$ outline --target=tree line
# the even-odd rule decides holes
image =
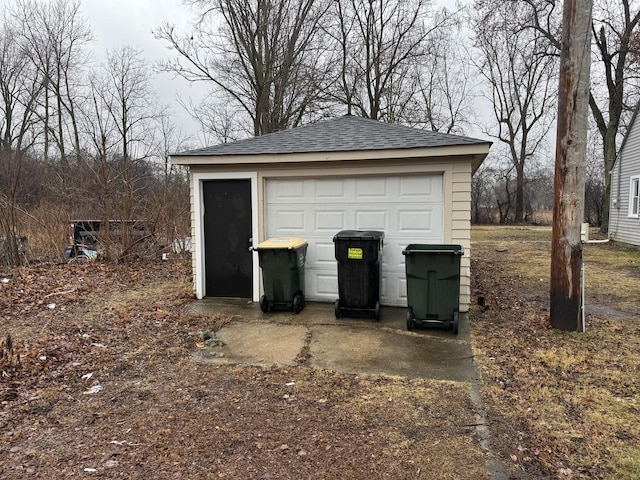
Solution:
[[[98,62],[92,48],[92,33],[78,1],[66,0],[41,1],[18,0],[2,6],[0,16],[0,261],[9,264],[25,263],[25,245],[32,257],[42,259],[61,259],[69,242],[70,222],[75,219],[104,220],[103,255],[110,259],[122,259],[132,252],[134,237],[127,231],[119,233],[117,238],[109,234],[110,220],[118,220],[129,226],[136,220],[149,226],[150,236],[165,242],[175,234],[188,235],[188,187],[185,173],[168,164],[168,153],[181,148],[186,140],[174,122],[168,107],[161,104],[151,86],[152,69],[139,50],[128,45],[108,51],[103,62]]]
[[[553,182],[553,152],[558,92],[558,67],[562,30],[562,2],[554,0],[479,0],[457,3],[455,11],[441,8],[426,0],[254,0],[186,0],[196,17],[191,32],[181,32],[169,22],[154,31],[177,55],[163,63],[160,68],[193,82],[204,81],[212,85],[209,100],[191,108],[215,141],[225,142],[297,126],[327,116],[347,113],[383,121],[450,133],[469,134],[480,131],[496,140],[489,159],[474,180],[474,221],[507,223],[545,220],[539,209],[549,211],[545,196]],[[607,229],[610,198],[610,171],[633,110],[638,102],[638,26],[640,7],[638,0],[595,0],[592,18],[592,79],[590,93],[591,122],[585,220]]]
[[[562,35],[562,2],[553,0],[521,0],[514,9],[514,2],[499,0],[476,0],[474,6],[476,11],[472,21],[477,47],[481,53],[479,65],[490,86],[494,121],[487,131],[500,140],[505,150],[496,149],[506,159],[502,163],[505,167],[496,173],[490,164],[476,181],[491,177],[493,190],[501,221],[524,221],[536,201],[532,195],[540,178],[540,160],[553,155],[548,152],[548,144],[543,140],[555,125],[558,59]],[[639,60],[638,23],[640,19],[640,3],[635,0],[594,0],[592,14],[591,82],[589,104],[591,110],[585,206],[585,220],[605,231],[608,225],[611,185],[610,172],[633,111],[638,105],[640,89],[638,83]],[[503,205],[513,209],[513,216],[505,215]],[[549,169],[546,174],[548,185],[553,174]],[[505,173],[505,169],[514,171],[514,175]],[[482,185],[475,189],[481,195]],[[515,202],[509,201],[508,196],[514,196]]]
[[[154,74],[169,73],[210,88],[203,100],[182,101],[182,106],[200,123],[202,144],[214,144],[277,131],[332,116],[348,114],[442,132],[474,136],[479,132],[496,140],[490,155],[473,179],[473,220],[480,222],[545,221],[541,211],[549,211],[553,178],[553,142],[558,96],[558,62],[562,23],[559,0],[479,0],[457,3],[455,8],[444,8],[426,0],[183,0],[193,17],[186,29],[168,21],[154,28],[153,34],[170,52],[164,61],[150,66],[140,51],[128,45],[108,52],[105,61],[97,65],[91,47],[91,31],[77,0],[16,0],[2,7],[0,34],[0,205],[0,230],[10,262],[19,262],[20,236],[29,232],[30,249],[41,231],[40,247],[51,254],[54,245],[62,245],[60,227],[73,218],[141,220],[153,225],[165,240],[188,232],[188,192],[185,172],[169,165],[168,154],[194,145],[176,126],[168,108],[159,101],[149,82]],[[610,188],[609,172],[640,90],[637,85],[639,0],[595,0],[593,11],[592,87],[590,97],[591,127],[586,195],[587,220],[596,225],[607,226]],[[113,248],[112,258],[129,250]]]

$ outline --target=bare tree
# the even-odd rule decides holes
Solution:
[[[180,34],[173,25],[166,23],[155,31],[156,37],[165,41],[179,56],[172,61],[167,61],[160,65],[161,70],[173,72],[192,82],[203,81],[211,83],[213,96],[223,96],[251,119],[251,133],[258,136],[298,125],[303,117],[320,99],[326,80],[325,65],[328,61],[319,37],[321,20],[331,2],[325,0],[186,0],[199,15],[192,33]]]
[[[546,218],[546,214],[552,213],[553,207],[553,197],[549,194],[553,189],[554,176],[553,167],[545,162],[539,162],[539,165],[531,165],[527,177],[525,193],[525,201],[527,212],[527,216],[524,220],[536,223],[546,222],[550,223],[551,217]]]
[[[619,143],[632,109],[638,103],[640,92],[638,81],[640,58],[638,54],[638,38],[640,38],[640,3],[636,0],[596,0],[593,2],[592,29],[594,52],[592,56],[592,80],[589,101],[589,105],[599,133],[602,138],[602,151],[604,162],[604,175],[605,193],[603,203],[601,230],[606,231],[608,227],[611,185],[610,172],[615,162]],[[560,50],[560,14],[559,3],[551,0],[523,0],[529,8],[530,20],[526,26],[534,28],[542,33]]]
[[[106,64],[91,78],[89,107],[84,113],[84,127],[93,152],[90,164],[94,185],[91,189],[100,193],[97,213],[103,221],[104,230],[100,232],[105,244],[105,257],[118,258],[128,253],[135,240],[132,235],[134,224],[147,211],[145,194],[153,180],[153,170],[148,161],[153,153],[154,141],[153,137],[154,123],[163,113],[156,108],[156,102],[149,83],[149,70],[139,50],[126,46],[108,52]],[[123,225],[117,238],[112,238],[110,228],[112,220],[118,220]]]
[[[593,125],[594,120],[591,118],[587,144],[587,151],[585,181],[585,221],[594,226],[600,226],[602,223],[602,217],[604,209],[603,201],[605,197],[604,171],[604,164],[602,161],[602,138],[597,129]]]
[[[498,220],[500,224],[506,224],[510,222],[512,208],[514,207],[516,192],[517,191],[513,184],[514,182],[513,174],[514,166],[510,163],[506,168],[496,169],[495,172],[494,194],[497,210],[499,215]]]
[[[473,224],[487,224],[493,222],[493,214],[496,203],[495,198],[495,169],[488,166],[488,163],[484,163],[474,174],[472,178],[471,191],[471,203],[472,207],[471,216],[471,220]]]
[[[638,56],[631,53],[633,37],[639,36],[640,3],[632,0],[618,0],[613,6],[611,1],[606,2],[602,0],[594,2],[593,29],[593,36],[597,50],[597,61],[593,66],[596,73],[589,100],[591,111],[602,140],[604,163],[604,182],[605,186],[601,227],[604,232],[608,230],[611,187],[611,178],[609,174],[613,168],[617,154],[620,134],[626,121],[624,117],[634,108],[638,101],[640,92],[638,77],[640,64]],[[602,92],[596,87],[597,80],[604,80],[607,89]]]
[[[518,17],[510,2],[497,2],[480,0],[476,4],[476,16],[473,21],[477,46],[481,54],[481,62],[478,66],[480,74],[488,81],[491,89],[490,98],[498,131],[491,129],[487,132],[508,146],[510,158],[516,173],[515,222],[524,221],[525,205],[525,168],[528,161],[536,156],[544,145],[545,137],[551,127],[553,118],[549,113],[555,97],[555,60],[551,54],[553,47],[543,35],[528,29],[518,29]]]
[[[104,71],[107,84],[102,91],[110,115],[117,129],[120,145],[120,153],[126,162],[130,162],[145,159],[149,154],[150,146],[147,140],[148,134],[152,128],[152,122],[160,113],[156,107],[157,101],[150,87],[149,66],[143,58],[142,51],[129,46],[125,46],[108,52]]]
[[[247,136],[246,129],[241,119],[237,114],[237,108],[233,105],[220,100],[221,99],[212,96],[209,100],[206,100],[196,105],[191,101],[188,106],[182,103],[183,108],[192,115],[193,118],[197,119],[201,127],[202,138],[200,139],[202,144],[206,145],[235,142]]]
[[[79,11],[79,0],[14,0],[0,4],[0,262],[19,263],[26,260],[23,236],[29,234],[30,252],[56,259],[62,253],[69,221],[74,218],[105,219],[103,235],[108,259],[122,259],[140,239],[132,220],[172,223],[158,227],[167,232],[186,231],[188,203],[188,182],[184,170],[177,171],[167,163],[168,152],[181,148],[182,137],[168,119],[168,114],[157,107],[150,83],[150,70],[139,51],[126,46],[108,53],[105,64],[88,72],[84,48],[91,35]],[[109,234],[109,227],[118,226],[118,237]],[[34,236],[38,244],[31,247]]]
[[[66,163],[68,151],[73,151],[78,155],[80,151],[80,132],[77,116],[77,105],[80,92],[80,79],[88,60],[84,47],[92,40],[91,32],[79,9],[79,2],[75,0],[56,0],[44,3],[31,0],[19,0],[15,7],[15,16],[20,19],[21,29],[19,39],[23,50],[45,81],[45,86],[38,110],[42,120],[44,161],[48,161],[51,144],[55,145],[59,158]]]
[[[147,210],[143,216],[147,219],[151,219],[152,223],[158,226],[154,231],[159,235],[163,242],[171,243],[174,249],[178,253],[185,250],[185,239],[190,236],[189,191],[188,169],[183,166],[172,165],[169,160],[170,154],[191,148],[192,138],[186,136],[174,122],[168,113],[156,118],[156,126],[157,130],[155,155],[159,162],[160,175],[156,176],[155,188],[151,189],[148,196],[151,201],[147,203]]]
[[[415,80],[412,86],[413,94],[404,115],[404,122],[410,125],[447,133],[461,134],[470,125],[474,110],[475,92],[478,85],[477,74],[469,57],[470,46],[467,32],[462,29],[460,21],[456,17],[461,16],[462,12],[449,13],[443,9],[435,15],[435,24],[442,23],[440,28],[430,34],[426,56],[413,64],[411,77]]]
[[[107,82],[102,72],[97,72],[90,76],[90,85],[88,105],[83,111],[83,124],[86,137],[90,143],[88,150],[94,153],[87,156],[87,168],[91,174],[85,181],[86,189],[86,202],[90,207],[80,213],[86,218],[101,218],[108,221],[114,216],[114,200],[116,188],[117,173],[111,160],[114,151],[119,142],[115,122],[109,111],[108,95],[105,91]],[[105,258],[111,258],[111,246],[108,242],[105,248]]]
[[[184,133],[176,124],[173,120],[170,111],[168,110],[155,118],[156,137],[155,154],[162,162],[162,176],[166,184],[181,167],[171,164],[169,158],[172,153],[188,149],[192,139]]]
[[[66,236],[58,234],[69,219],[58,216],[60,212],[68,211],[74,203],[80,184],[74,177],[78,170],[75,164],[72,169],[67,157],[74,152],[76,161],[80,154],[80,133],[77,110],[83,87],[82,82],[87,60],[85,47],[91,36],[85,21],[79,11],[79,3],[69,0],[53,0],[45,2],[30,0],[16,0],[3,3],[1,7],[13,26],[13,41],[16,47],[15,58],[23,63],[24,82],[37,81],[38,89],[29,108],[31,112],[29,131],[36,141],[27,152],[14,151],[12,163],[16,166],[19,155],[20,175],[17,179],[20,203],[14,207],[20,210],[21,232],[29,235],[30,253],[42,252],[42,244],[60,246],[51,257],[61,254]]]
[[[411,77],[412,67],[417,63],[424,65],[423,61],[429,50],[430,37],[441,28],[450,25],[453,21],[451,15],[433,16],[429,8],[431,3],[426,0],[400,0],[392,2],[381,0],[340,0],[335,3],[333,13],[334,23],[327,29],[335,44],[336,59],[335,64],[339,69],[333,93],[334,99],[346,106],[348,114],[354,113],[363,117],[393,122],[404,117],[404,109],[408,107],[416,88],[416,75]],[[425,23],[428,18],[434,19],[432,26]]]
[[[0,231],[2,236],[5,261],[10,264],[18,264],[24,260],[24,256],[20,254],[21,248],[19,229],[19,218],[20,204],[18,196],[25,159],[37,138],[37,132],[35,128],[37,101],[44,87],[44,81],[25,56],[23,50],[17,41],[19,29],[19,25],[15,18],[5,14],[0,20]]]

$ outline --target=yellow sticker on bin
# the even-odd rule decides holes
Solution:
[[[348,259],[357,259],[361,260],[363,257],[363,252],[361,248],[348,248],[348,250],[347,255]]]

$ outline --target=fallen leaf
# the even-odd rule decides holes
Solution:
[[[88,389],[88,390],[82,393],[85,394],[85,395],[98,393],[103,390],[103,387],[100,385],[94,385],[94,386]]]

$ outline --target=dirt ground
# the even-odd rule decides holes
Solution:
[[[0,478],[86,478],[169,479],[182,478],[303,479],[489,479],[476,428],[478,421],[467,383],[349,375],[307,367],[302,354],[298,367],[268,368],[213,365],[200,360],[208,333],[240,318],[222,315],[204,316],[192,313],[184,306],[192,300],[189,259],[176,259],[134,265],[46,265],[0,270]],[[640,372],[640,253],[606,245],[585,247],[587,323],[586,333],[559,332],[550,328],[548,302],[549,230],[515,229],[474,229],[472,258],[474,305],[470,314],[474,355],[483,375],[482,395],[491,435],[491,447],[513,479],[640,479],[640,434],[638,385]]]
[[[468,384],[339,374],[303,366],[271,368],[210,365],[197,359],[206,337],[224,324],[242,319],[218,315],[209,318],[191,313],[183,306],[191,300],[190,260],[185,259],[127,266],[106,264],[48,265],[0,270],[0,337],[2,344],[0,395],[0,478],[83,478],[172,479],[176,478],[291,479],[411,479],[415,478],[488,479],[484,454],[476,437],[476,413],[470,400]]]

